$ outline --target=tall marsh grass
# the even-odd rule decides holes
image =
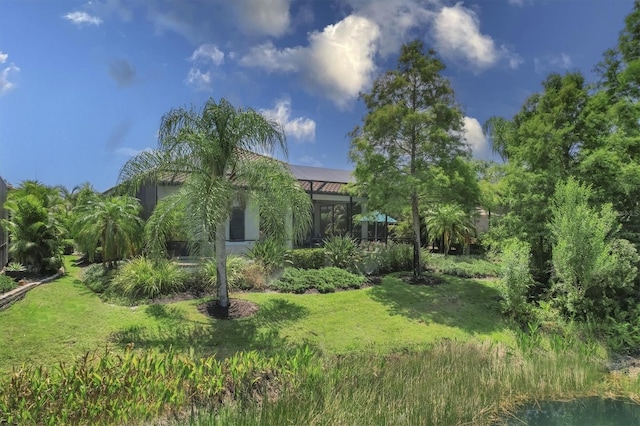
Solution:
[[[411,425],[424,424],[433,425],[488,424],[527,400],[564,398],[594,394],[605,374],[600,360],[591,346],[576,342],[558,347],[545,341],[546,349],[528,344],[532,336],[524,332],[519,339],[526,349],[517,349],[490,342],[460,342],[445,340],[424,351],[380,356],[362,354],[335,358],[328,362],[323,375],[308,375],[300,388],[286,394],[276,402],[268,402],[250,409],[238,410],[232,406],[224,407],[215,415],[203,415],[193,421],[197,424],[269,425],[276,424],[332,425],[376,425],[380,424]]]

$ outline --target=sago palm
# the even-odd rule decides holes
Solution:
[[[180,189],[162,200],[156,207],[147,224],[147,235],[150,252],[159,251],[169,229],[167,224],[176,225],[175,220],[183,221],[181,228],[188,229],[189,240],[202,250],[214,245],[217,266],[218,306],[227,310],[229,303],[226,273],[226,227],[234,202],[248,200],[258,206],[261,231],[283,242],[288,238],[298,239],[304,236],[310,226],[311,202],[284,163],[265,157],[257,156],[251,152],[271,154],[279,147],[286,156],[286,141],[281,126],[251,109],[237,109],[224,99],[217,103],[210,98],[200,110],[179,108],[169,112],[162,117],[157,149],[142,153],[127,162],[120,173],[120,184],[131,191],[146,183],[155,183],[180,177],[185,180]],[[185,214],[175,215],[175,209],[179,209]]]

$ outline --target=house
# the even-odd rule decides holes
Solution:
[[[0,227],[0,269],[6,265],[8,261],[9,238],[8,233],[3,229],[5,228]],[[8,213],[3,207],[6,200],[9,189],[9,186],[1,176],[0,179],[0,219],[8,219]]]
[[[364,198],[351,196],[346,190],[347,184],[355,181],[350,171],[334,169],[287,164],[291,172],[312,200],[313,227],[309,235],[298,246],[309,247],[316,245],[329,235],[349,235],[358,239],[368,239],[368,223],[354,224],[353,215],[363,213]],[[245,205],[235,205],[227,225],[227,250],[231,253],[243,253],[250,249],[260,236],[258,208],[248,200]],[[177,190],[186,177],[177,176],[168,181],[143,185],[136,194],[143,207],[143,216],[146,220],[150,216],[158,201]]]

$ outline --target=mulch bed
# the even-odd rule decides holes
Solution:
[[[198,305],[198,310],[203,314],[216,319],[237,319],[249,317],[257,313],[259,307],[255,303],[245,300],[231,298],[228,310],[219,307],[216,300],[214,300]]]
[[[446,282],[441,278],[437,277],[428,275],[424,273],[422,276],[417,278],[412,275],[404,275],[397,278],[401,279],[404,282],[413,285],[419,285],[434,286],[443,284]]]

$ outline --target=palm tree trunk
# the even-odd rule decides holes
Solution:
[[[226,268],[226,222],[217,223],[216,229],[215,244],[216,266],[216,270],[218,287],[217,291],[218,295],[217,302],[218,306],[228,313],[229,303],[229,299],[227,283]]]

